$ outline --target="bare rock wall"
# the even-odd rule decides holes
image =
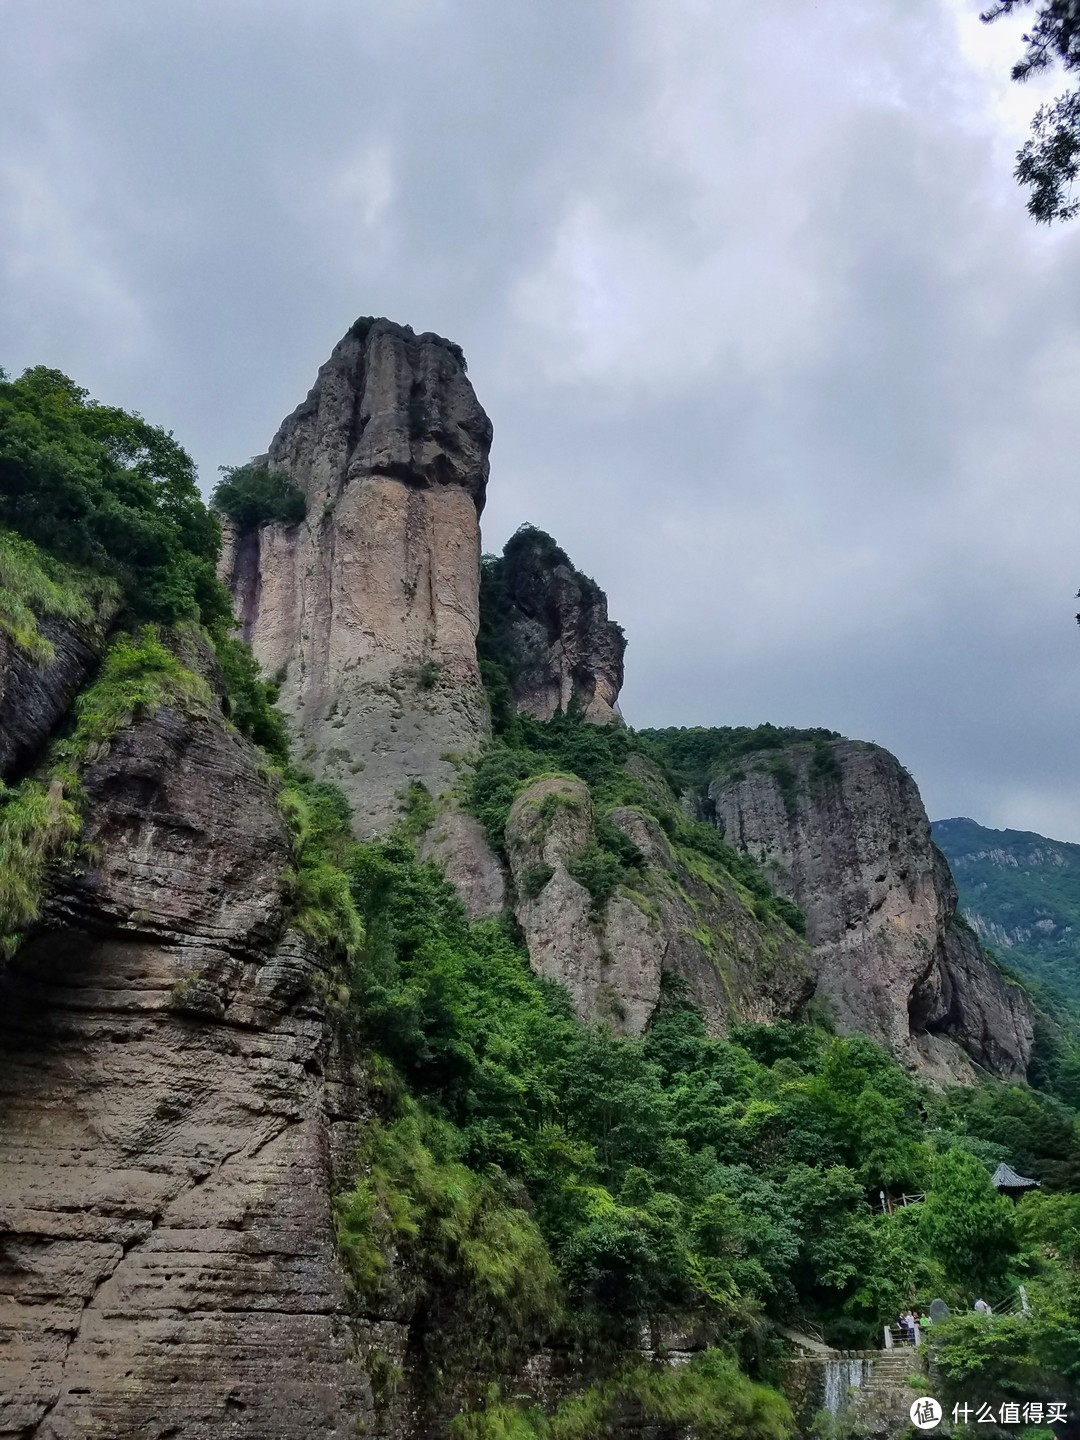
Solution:
[[[294,722],[301,753],[321,776],[339,784],[352,803],[357,833],[370,836],[395,822],[408,783],[420,782],[436,796],[453,784],[461,758],[474,754],[489,734],[489,716],[480,681],[475,646],[479,617],[479,519],[486,488],[491,427],[468,381],[458,351],[446,342],[381,320],[356,327],[338,344],[305,402],[282,425],[265,458],[299,485],[307,499],[307,517],[297,525],[271,524],[228,536],[222,565],[243,631],[266,672],[282,681],[281,704]]]
[[[586,1022],[602,1019],[627,1035],[643,1034],[659,1002],[663,973],[681,976],[713,1034],[723,1034],[734,1020],[769,1021],[798,1014],[810,996],[812,984],[799,939],[777,920],[766,924],[750,913],[729,882],[705,865],[696,873],[679,859],[657,822],[641,811],[626,806],[612,810],[609,819],[639,848],[643,866],[598,907],[588,889],[573,875],[574,862],[594,838],[593,806],[587,786],[573,776],[551,776],[534,781],[515,799],[506,828],[517,918],[523,929],[534,971],[567,987],[579,1017]]]
[[[27,1440],[201,1440],[225,1435],[263,1440],[345,1437],[373,1418],[371,1394],[350,1325],[348,1297],[334,1247],[331,1202],[334,1155],[346,1159],[360,1102],[354,1086],[334,1070],[321,998],[322,965],[301,937],[282,928],[281,879],[289,855],[285,832],[255,752],[216,719],[163,710],[123,732],[85,777],[93,861],[56,894],[46,923],[0,976],[0,1435]]]
[[[1023,1076],[1032,1047],[1032,1010],[1024,992],[1009,985],[977,945],[960,936],[954,922],[957,893],[933,840],[917,785],[894,757],[877,745],[843,740],[814,745],[803,743],[740,758],[738,770],[710,785],[709,796],[724,837],[760,862],[778,890],[796,902],[805,912],[819,988],[845,1032],[867,1034],[935,1080],[972,1079],[972,1062],[1005,1076]]]

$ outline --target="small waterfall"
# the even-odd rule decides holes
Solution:
[[[835,1417],[839,1412],[846,1399],[847,1391],[852,1388],[861,1388],[864,1383],[870,1379],[872,1373],[873,1361],[866,1359],[846,1359],[826,1362],[823,1407],[830,1414]]]

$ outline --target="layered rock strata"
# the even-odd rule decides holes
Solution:
[[[931,840],[929,823],[915,782],[892,755],[875,745],[836,739],[740,756],[738,768],[709,785],[709,800],[724,837],[760,862],[776,887],[804,910],[819,986],[844,1032],[867,1034],[934,1079],[971,1079],[972,1062],[1005,1077],[1023,1076],[1032,1050],[1032,1010],[1025,991],[1008,983],[969,934],[955,923],[956,893],[945,862]]]
[[[479,517],[485,497],[492,426],[474,394],[457,347],[433,335],[379,320],[358,322],[335,348],[306,400],[281,426],[264,461],[285,474],[305,493],[307,517],[298,524],[267,523],[242,533],[229,526],[222,567],[245,635],[266,672],[282,680],[281,705],[293,719],[299,746],[319,775],[340,785],[352,804],[358,834],[370,835],[395,822],[409,781],[421,782],[436,796],[452,784],[460,758],[474,753],[488,735],[488,713],[479,679],[475,644],[479,617]]]
[[[359,1092],[330,1077],[321,962],[300,935],[285,928],[281,896],[290,845],[256,753],[216,716],[164,709],[121,732],[85,775],[90,863],[54,896],[46,923],[0,977],[0,1435],[35,1440],[247,1437],[251,1440],[293,1440],[354,1435],[356,1423],[374,1424],[371,1393],[348,1321],[348,1298],[334,1248],[331,1206],[333,1157],[350,1151]]]
[[[575,863],[594,839],[594,812],[588,788],[573,776],[551,776],[534,781],[514,802],[507,826],[507,842],[515,894],[515,913],[525,935],[532,966],[538,973],[565,986],[582,1021],[604,1020],[627,1035],[643,1034],[660,998],[662,975],[668,971],[684,979],[712,1034],[723,1034],[734,1019],[768,1022],[798,1014],[814,988],[799,941],[785,925],[755,918],[732,885],[711,867],[685,864],[653,818],[633,807],[615,807],[607,818],[637,847],[642,863],[600,904],[574,873]]]
[[[104,648],[106,631],[116,604],[102,601],[96,617],[85,622],[46,616],[38,620],[38,631],[53,649],[52,657],[43,661],[34,659],[0,630],[0,778],[10,777],[33,763],[55,725],[68,709],[80,687],[97,662]]]

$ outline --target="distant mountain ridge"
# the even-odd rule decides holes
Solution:
[[[1051,839],[1033,832],[989,829],[966,817],[933,821],[931,835],[948,860],[958,888],[962,913],[982,941],[1026,978],[1052,987],[1080,1007],[1080,845]]]

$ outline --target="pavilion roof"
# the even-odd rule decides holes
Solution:
[[[1008,1165],[1002,1161],[997,1168],[992,1177],[992,1184],[999,1189],[1025,1189],[1039,1186],[1040,1182],[1032,1178],[1020,1176]]]

